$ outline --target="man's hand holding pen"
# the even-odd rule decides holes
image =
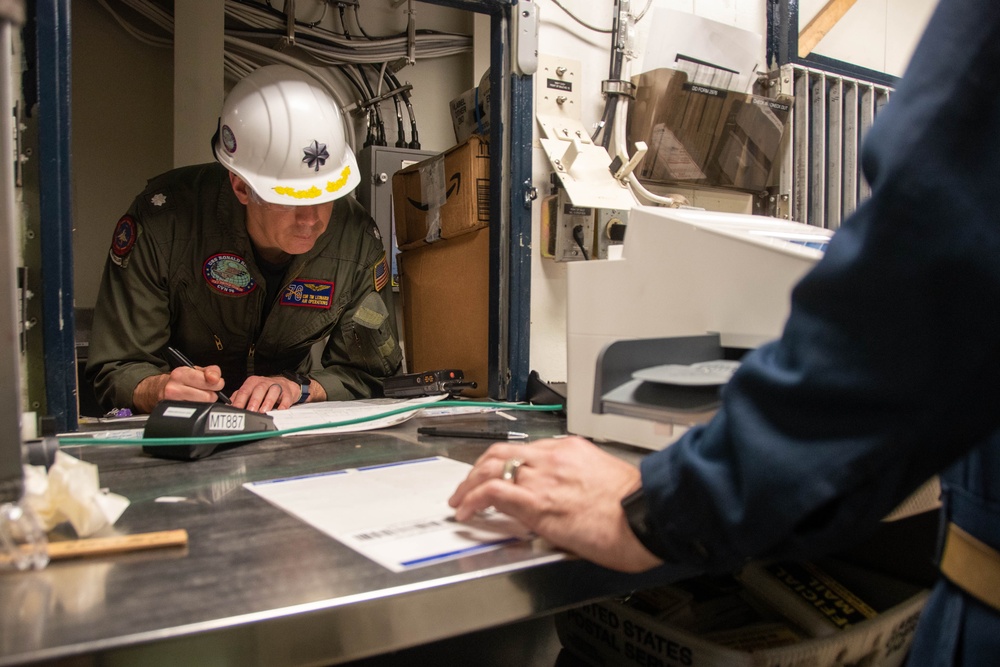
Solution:
[[[227,397],[221,392],[225,385],[220,368],[215,365],[205,367],[195,366],[178,366],[172,370],[164,387],[164,399],[210,402],[221,400],[228,403]]]
[[[167,351],[176,366],[167,374],[149,376],[140,382],[133,393],[133,404],[140,411],[151,412],[158,401],[167,399],[200,402],[213,402],[218,400],[236,407],[255,412],[265,412],[277,409],[286,409],[297,403],[303,396],[303,386],[291,379],[283,376],[250,376],[231,398],[224,393],[225,383],[219,365],[197,366],[176,348],[168,347]],[[325,389],[317,382],[311,379],[309,397],[313,402],[326,400]]]
[[[168,374],[150,376],[141,382],[135,390],[134,403],[137,408],[150,413],[157,402],[164,399],[203,402],[217,401],[225,384],[218,366],[212,365],[205,367],[178,366]],[[285,377],[249,376],[241,388],[231,395],[231,405],[255,412],[263,412],[291,407],[300,399],[301,386]],[[311,387],[312,400],[325,400],[325,393],[320,384],[312,380]]]
[[[205,372],[205,380],[214,384],[222,381],[221,370],[218,366],[212,366],[205,368],[198,367],[180,351],[173,347],[167,346],[167,351],[180,366],[186,367]],[[214,391],[219,399],[227,405],[232,403],[231,399],[224,393],[221,387]],[[209,369],[213,369],[210,374]]]
[[[176,367],[168,374],[152,375],[142,380],[136,387],[133,394],[133,404],[138,411],[150,413],[158,402],[165,399],[201,402],[216,402],[225,385],[220,368],[215,365],[204,367],[182,365]]]

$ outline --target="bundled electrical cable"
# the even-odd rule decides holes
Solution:
[[[626,56],[629,50],[627,35],[629,31],[628,22],[636,23],[645,16],[651,5],[651,0],[647,0],[640,14],[631,15],[631,2],[627,0],[613,0],[612,28],[608,29],[601,28],[586,22],[575,15],[558,0],[551,1],[581,26],[596,32],[611,34],[609,73],[609,84],[620,84],[630,78],[631,57]],[[626,125],[624,121],[628,116],[629,95],[616,92],[606,94],[604,110],[591,138],[596,144],[600,138],[600,144],[620,159],[623,165],[631,160],[626,138]],[[631,192],[637,201],[666,206],[683,205],[683,198],[658,195],[648,190],[631,171],[626,179]],[[620,20],[625,17],[625,24]]]
[[[326,15],[328,0],[316,0],[323,3],[323,13],[316,21],[308,23],[295,20],[290,34],[288,17],[270,5],[248,0],[225,0],[226,21],[224,66],[227,77],[240,79],[261,64],[285,63],[309,72],[323,83],[345,111],[360,108],[367,128],[365,144],[386,145],[387,137],[379,103],[390,98],[396,107],[397,147],[421,148],[408,85],[402,85],[395,74],[397,68],[418,59],[440,58],[472,51],[471,36],[412,28],[412,13],[409,19],[410,29],[400,33],[375,37],[362,29],[357,13],[357,5],[353,6],[355,22],[363,38],[350,34],[343,5],[339,5],[342,35],[318,25]],[[125,31],[138,41],[155,47],[170,48],[173,44],[174,21],[171,13],[153,0],[97,0]],[[334,72],[356,96],[346,94],[328,81]],[[409,120],[411,140],[406,142],[402,111],[405,107]],[[121,9],[128,9],[131,15],[126,19]],[[371,85],[373,75],[378,85]],[[383,82],[389,89],[383,93]]]

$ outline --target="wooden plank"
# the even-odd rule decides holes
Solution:
[[[189,540],[186,530],[178,529],[165,531],[124,535],[102,538],[95,538],[50,542],[47,547],[49,558],[53,560],[92,556],[101,556],[139,550],[176,546],[185,546]]]
[[[809,55],[816,46],[823,38],[855,4],[857,0],[829,0],[817,14],[799,33],[798,53],[801,58]]]

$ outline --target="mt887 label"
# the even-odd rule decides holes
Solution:
[[[213,431],[243,431],[245,424],[245,415],[240,413],[231,413],[217,412],[209,414],[209,421],[208,430]]]

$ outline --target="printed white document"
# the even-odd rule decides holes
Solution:
[[[442,457],[433,457],[402,462],[289,478],[247,483],[246,488],[388,569],[398,572],[499,548],[506,545],[531,539],[532,535],[519,522],[498,512],[486,512],[470,523],[457,523],[452,519],[454,512],[446,501],[472,468],[468,464]],[[544,561],[563,558],[562,553],[546,549],[540,555]]]

